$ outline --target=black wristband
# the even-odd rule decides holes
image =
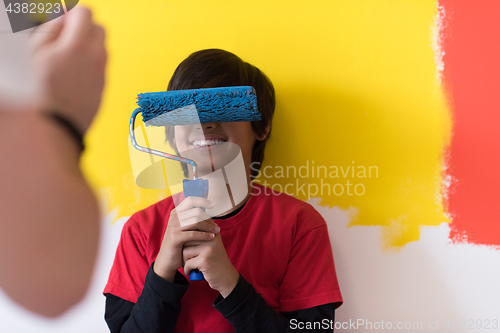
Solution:
[[[80,154],[84,149],[83,136],[76,128],[71,121],[70,121],[65,117],[54,111],[50,111],[50,112],[45,113],[48,117],[54,121],[62,127],[73,137],[77,144],[79,148]]]

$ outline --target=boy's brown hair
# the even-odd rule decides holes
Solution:
[[[273,85],[269,79],[264,73],[254,66],[244,61],[234,54],[224,50],[218,49],[208,49],[198,51],[193,53],[180,63],[169,82],[167,90],[178,90],[221,87],[236,86],[253,86],[256,92],[258,108],[261,114],[262,120],[252,122],[251,125],[257,136],[262,136],[266,134],[266,130],[269,125],[269,132],[263,141],[257,140],[253,147],[251,163],[257,162],[257,169],[252,163],[252,179],[256,177],[264,159],[264,152],[265,146],[270,135],[272,120],[275,108],[275,93]],[[167,129],[167,139],[174,134]]]

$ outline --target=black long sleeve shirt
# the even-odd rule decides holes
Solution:
[[[307,309],[278,313],[269,306],[266,302],[240,274],[240,279],[232,292],[225,299],[219,294],[212,304],[230,323],[237,333],[306,332],[333,332],[335,309],[336,303],[326,304]],[[189,287],[189,281],[178,271],[172,284],[155,274],[151,266],[146,277],[145,284],[141,295],[135,304],[111,294],[106,294],[106,308],[105,319],[112,333],[122,333],[143,332],[154,333],[173,332],[181,309],[181,299]],[[299,329],[299,322],[323,323],[323,325],[315,324],[321,328],[313,329]]]

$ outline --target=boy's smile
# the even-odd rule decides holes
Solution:
[[[189,144],[190,144],[192,148],[199,149],[208,149],[209,145],[211,147],[222,144],[222,143],[227,142],[227,138],[221,135],[217,134],[206,134],[204,135],[196,135],[193,137],[189,139]]]
[[[191,125],[175,126],[175,142],[178,150],[181,156],[186,155],[182,152],[193,151],[199,151],[198,159],[195,159],[201,173],[200,174],[213,172],[212,165],[215,160],[215,165],[224,165],[228,163],[232,160],[229,155],[233,156],[234,149],[228,149],[229,146],[237,145],[241,151],[245,166],[245,170],[249,181],[251,159],[253,147],[257,138],[252,128],[251,122],[220,122]],[[212,164],[209,160],[213,158]],[[195,156],[189,153],[187,155]],[[224,144],[229,143],[230,145]],[[212,156],[211,158],[208,153]]]

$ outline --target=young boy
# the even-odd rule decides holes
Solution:
[[[308,204],[282,193],[265,191],[262,186],[251,182],[263,159],[266,142],[269,137],[275,104],[274,88],[268,78],[258,69],[229,52],[215,49],[194,52],[179,65],[169,83],[168,90],[176,90],[234,86],[252,86],[256,89],[258,107],[263,120],[254,122],[225,122],[201,124],[206,140],[224,141],[238,145],[242,152],[250,194],[242,202],[220,216],[209,218],[200,208],[210,209],[214,206],[207,198],[189,197],[175,207],[171,196],[135,214],[125,224],[105,292],[106,298],[106,322],[112,332],[289,332],[300,332],[302,327],[315,327],[310,332],[333,332],[334,309],[343,303],[338,285],[326,223],[320,215]],[[184,273],[198,268],[203,274],[206,281],[188,281]],[[176,127],[175,139],[178,144],[195,144]],[[185,220],[192,218],[198,222],[182,227],[178,216]]]

